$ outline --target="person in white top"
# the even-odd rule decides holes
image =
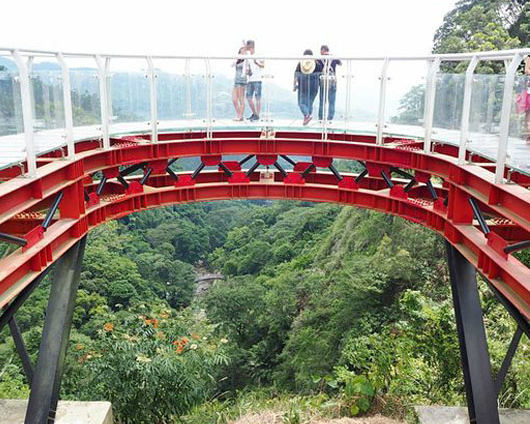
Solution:
[[[251,58],[247,60],[247,72],[248,80],[246,90],[246,98],[253,114],[247,119],[251,121],[256,121],[260,119],[262,85],[261,76],[262,70],[265,65],[263,61]],[[248,40],[246,44],[246,48],[250,55],[255,55],[255,42],[252,40]]]

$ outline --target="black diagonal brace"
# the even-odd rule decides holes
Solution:
[[[401,168],[392,167],[390,172],[394,172],[405,178],[410,179],[414,179],[414,176],[411,174],[407,172],[400,169]]]
[[[505,253],[511,253],[528,248],[530,247],[530,240],[526,240],[520,242],[514,243],[505,247],[504,250]]]
[[[9,321],[9,325],[10,331],[12,336],[19,356],[21,360],[24,372],[29,386],[31,387],[31,382],[32,384],[34,370],[32,362],[26,348],[20,329],[13,316]]]
[[[151,167],[149,167],[139,182],[142,186],[143,185],[146,183],[150,176],[153,171],[153,168]]]
[[[129,184],[121,174],[120,173],[117,177],[118,181],[122,184],[125,189],[127,189],[129,188]]]
[[[473,213],[485,235],[489,234],[490,230],[482,213],[474,198],[469,198],[469,202],[473,211]]]
[[[413,177],[407,184],[404,189],[405,192],[407,193],[413,188],[416,183],[416,181]]]
[[[287,177],[288,174],[287,173],[280,164],[279,164],[277,160],[274,164],[274,165],[283,176],[283,177]]]
[[[103,191],[105,185],[107,181],[107,178],[104,174],[98,185],[96,191],[96,193],[99,197]]]
[[[191,177],[193,180],[196,179],[200,172],[205,168],[205,164],[201,162],[194,172],[193,173]]]
[[[48,228],[57,210],[60,203],[64,196],[64,194],[61,190],[56,196],[46,215],[46,216],[42,224],[42,228],[45,230]]]
[[[239,164],[242,165],[244,164],[254,157],[254,155],[247,155],[246,157],[239,161]]]
[[[166,171],[171,177],[174,181],[178,181],[179,178],[177,174],[168,166],[166,169]]]
[[[339,171],[335,168],[333,164],[330,164],[329,167],[328,167],[335,176],[339,181],[342,181],[344,177],[341,175]]]
[[[23,238],[4,233],[0,233],[0,241],[11,243],[21,246],[25,246],[27,244],[27,240]]]
[[[259,167],[260,164],[257,160],[246,173],[247,178],[248,177]]]
[[[513,357],[516,351],[522,336],[523,332],[518,325],[517,328],[512,339],[498,374],[494,382],[497,396],[499,396],[501,389],[506,377],[508,371],[511,365]]]
[[[220,161],[219,166],[225,173],[228,177],[232,177],[233,174],[231,170],[222,162],[221,163]]]
[[[296,164],[297,163],[286,155],[280,155],[281,157],[282,158],[294,167]]]
[[[368,169],[365,168],[355,179],[356,184],[357,183],[360,183],[368,173],[369,172]]]
[[[146,162],[142,162],[142,163],[135,164],[131,166],[120,171],[120,175],[124,177],[129,175],[134,172],[142,168],[146,165]]]
[[[438,196],[430,179],[429,179],[426,184],[427,187],[434,201],[438,199]]]
[[[386,170],[382,170],[381,173],[381,175],[385,182],[389,188],[393,188],[394,186],[394,185],[390,178],[385,171]]]
[[[316,168],[316,166],[312,163],[303,171],[301,175],[305,178],[312,170]]]

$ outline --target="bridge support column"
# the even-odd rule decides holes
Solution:
[[[499,424],[496,390],[492,376],[490,360],[483,320],[481,305],[478,291],[475,268],[459,251],[446,241],[446,248],[454,307],[460,348],[470,423],[483,424]]]
[[[38,356],[31,388],[31,392],[25,419],[25,424],[52,424],[55,420],[55,413],[57,406],[63,368],[68,344],[76,297],[79,284],[79,278],[86,241],[86,235],[67,251],[58,261],[54,271],[54,278],[52,284]]]

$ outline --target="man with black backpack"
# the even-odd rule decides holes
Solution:
[[[331,59],[319,60],[322,70],[320,81],[319,98],[319,120],[324,120],[324,109],[327,101],[328,110],[327,113],[327,120],[332,121],[334,117],[337,86],[336,68],[337,64],[341,67],[342,63],[339,59]],[[320,51],[321,56],[325,56],[329,55],[329,47],[326,45],[322,45]]]

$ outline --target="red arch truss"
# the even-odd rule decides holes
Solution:
[[[291,199],[351,205],[392,214],[418,223],[439,233],[462,253],[526,318],[530,320],[530,270],[511,254],[530,240],[530,194],[526,187],[528,180],[519,174],[517,184],[494,184],[494,164],[481,157],[478,164],[458,165],[456,147],[437,145],[431,155],[422,151],[422,142],[387,138],[383,145],[376,145],[374,137],[332,133],[325,142],[320,133],[281,132],[266,138],[257,132],[226,131],[214,133],[212,139],[200,132],[191,132],[160,135],[158,144],[149,142],[148,136],[113,139],[111,150],[102,150],[96,140],[76,144],[76,154],[74,160],[62,160],[60,152],[40,158],[37,179],[10,178],[17,170],[11,169],[0,174],[4,181],[0,186],[0,233],[22,247],[0,260],[0,308],[6,305],[92,228],[102,223],[134,212],[171,204],[228,199]],[[267,178],[254,167],[244,172],[238,162],[222,160],[226,155],[254,155],[258,164],[274,166],[281,155],[292,164],[292,170],[287,171],[281,167]],[[197,171],[177,174],[168,169],[168,161],[193,156],[201,158],[202,164]],[[360,174],[340,174],[333,166],[333,159],[358,160],[366,169]],[[144,169],[144,176],[125,176],[130,170]],[[307,162],[294,162],[293,156],[312,158]],[[213,171],[202,171],[203,166],[215,166]],[[94,182],[95,172],[105,177]]]

